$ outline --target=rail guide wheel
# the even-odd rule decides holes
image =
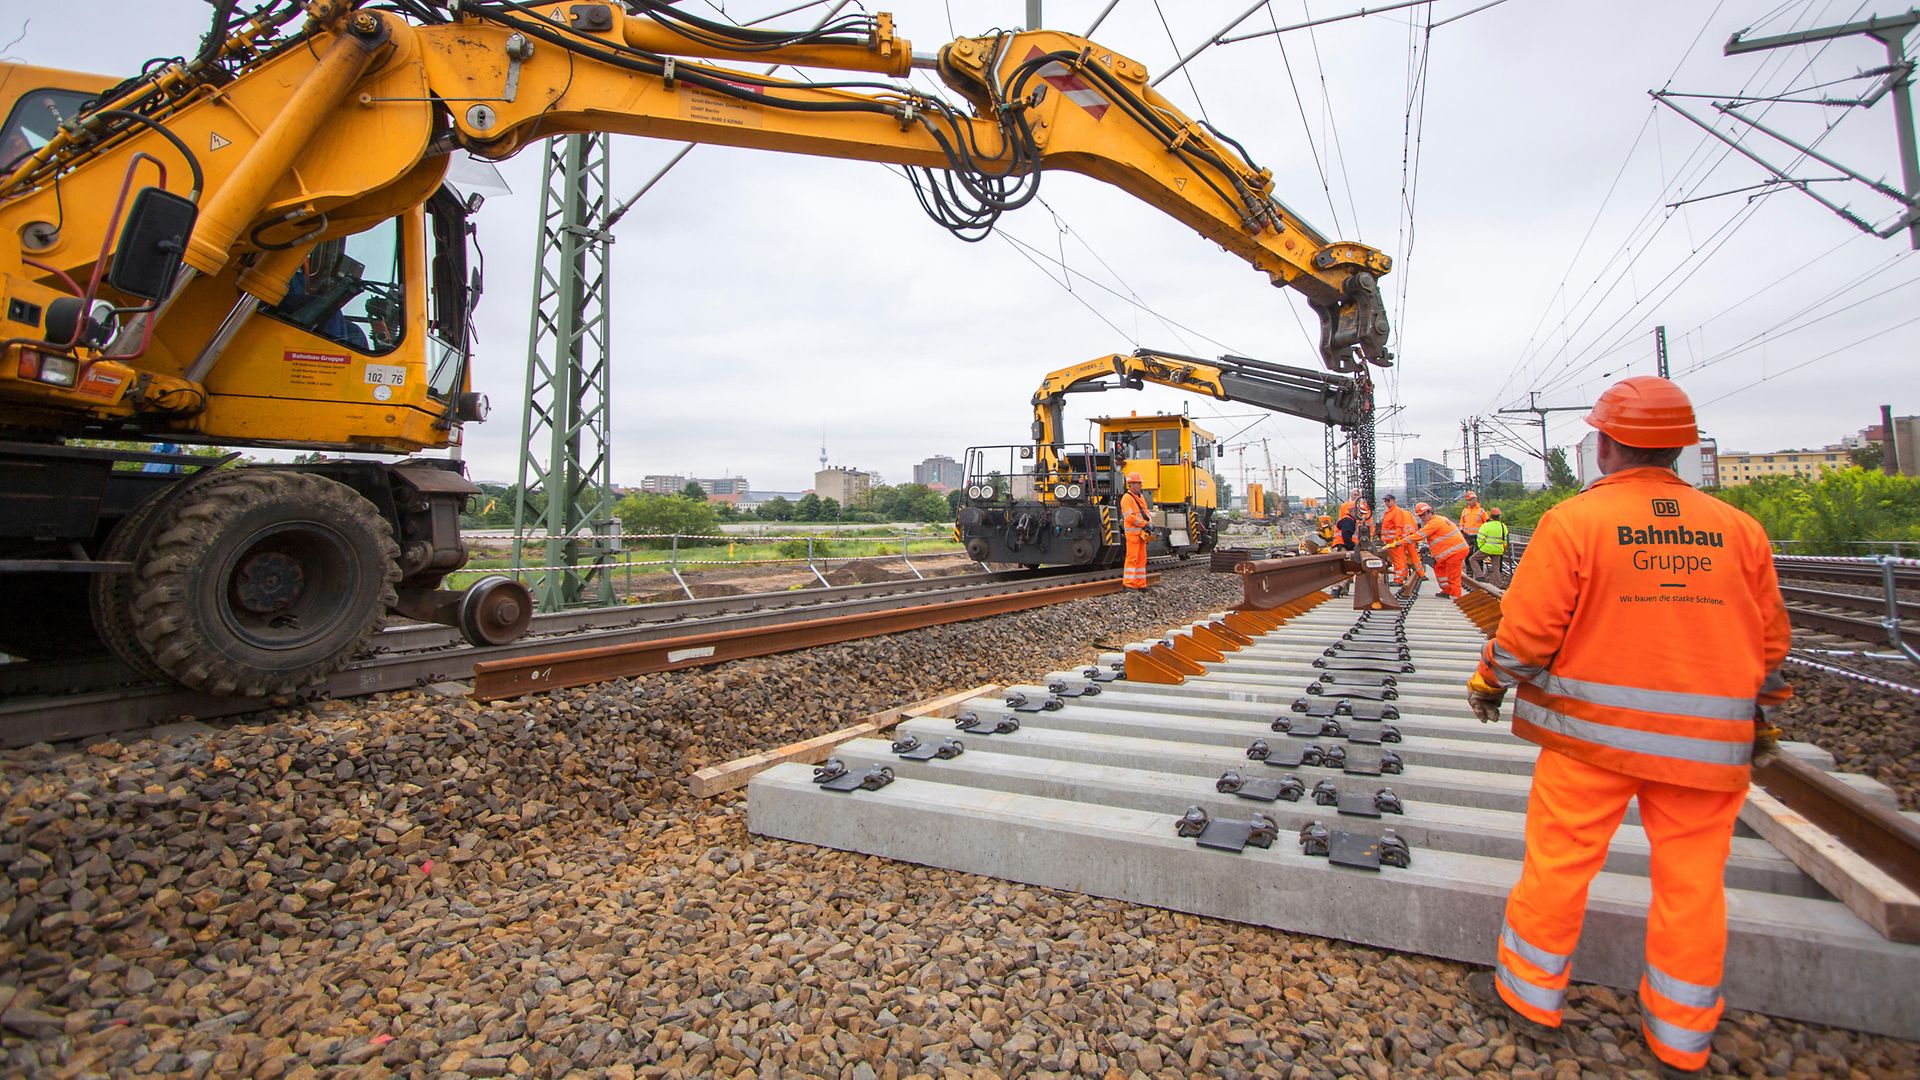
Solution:
[[[344,666],[366,643],[397,598],[398,548],[390,529],[373,504],[347,486],[316,475],[269,469],[240,469],[212,478],[164,509],[155,520],[131,604],[131,624],[141,646],[161,670],[184,686],[213,694],[264,697],[300,691]]]

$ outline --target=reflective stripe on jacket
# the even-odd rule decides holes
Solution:
[[[1382,515],[1379,526],[1379,535],[1382,543],[1390,543],[1418,532],[1419,526],[1412,513],[1404,508],[1397,506],[1388,510]]]
[[[1738,791],[1747,787],[1754,718],[1792,695],[1779,669],[1792,640],[1767,537],[1752,517],[1689,486],[1669,470],[1649,467],[1616,471],[1550,511],[1536,528],[1504,599],[1499,633],[1482,651],[1481,677],[1502,687],[1521,684],[1513,724],[1516,735],[1593,765],[1641,778],[1707,790]]]
[[[1490,519],[1481,526],[1477,538],[1478,549],[1482,554],[1498,555],[1503,554],[1506,549],[1509,530],[1503,522],[1497,519]]]
[[[1128,535],[1143,531],[1151,524],[1145,497],[1127,491],[1121,498],[1124,527]]]
[[[1482,506],[1473,505],[1465,507],[1460,513],[1458,527],[1466,532],[1477,532],[1490,518],[1488,511]]]
[[[1419,534],[1426,539],[1431,554],[1436,561],[1467,550],[1467,542],[1457,526],[1447,518],[1435,513],[1419,528]]]

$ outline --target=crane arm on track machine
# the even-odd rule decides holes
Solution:
[[[966,502],[955,517],[960,538],[976,561],[1044,565],[1079,565],[1115,561],[1122,551],[1119,504],[1126,472],[1151,473],[1146,483],[1156,527],[1149,552],[1185,556],[1213,549],[1217,498],[1209,464],[1218,446],[1185,416],[1113,417],[1097,420],[1098,444],[1071,446],[1064,438],[1064,407],[1067,395],[1158,385],[1351,429],[1367,421],[1367,388],[1361,379],[1233,356],[1210,360],[1147,349],[1098,357],[1048,373],[1033,396],[1032,445],[1014,448],[974,447],[968,453]]]
[[[1145,66],[1077,36],[1040,30],[957,39],[930,55],[916,54],[885,14],[838,14],[811,31],[749,29],[703,19],[660,0],[521,3],[510,0],[273,0],[243,13],[236,0],[211,0],[215,23],[197,53],[123,81],[0,64],[0,574],[43,616],[18,632],[0,630],[0,652],[29,656],[108,649],[141,673],[210,692],[259,696],[295,692],[349,661],[387,611],[460,626],[473,641],[510,640],[530,613],[524,588],[498,577],[457,593],[438,586],[467,560],[457,516],[474,489],[453,462],[411,458],[221,468],[155,452],[67,445],[70,439],[108,439],[402,456],[453,445],[486,408],[468,383],[469,322],[479,283],[466,264],[470,206],[442,183],[453,150],[499,160],[549,136],[596,131],[905,165],[927,212],[961,239],[983,238],[1001,214],[1032,201],[1043,169],[1069,169],[1125,189],[1302,294],[1322,317],[1321,362],[1340,373],[1391,363],[1378,279],[1391,265],[1378,250],[1324,237],[1273,197],[1272,178],[1229,139],[1186,117],[1148,86]],[[851,73],[814,82],[752,74],[737,65],[772,63]],[[913,90],[904,79],[930,68],[968,107]]]

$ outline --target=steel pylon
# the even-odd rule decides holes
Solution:
[[[619,531],[612,510],[609,416],[610,386],[609,248],[612,238],[605,226],[609,209],[609,136],[593,134],[548,139],[544,158],[542,198],[522,422],[520,476],[515,502],[514,564],[544,566],[529,581],[541,611],[613,602],[612,565]],[[545,538],[545,555],[529,559],[526,549]],[[533,491],[545,496],[544,506],[534,505]]]

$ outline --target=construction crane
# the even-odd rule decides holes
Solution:
[[[459,591],[441,586],[468,558],[457,519],[476,489],[456,462],[413,456],[458,445],[487,404],[470,384],[470,329],[481,283],[469,256],[474,206],[442,183],[455,150],[497,160],[554,135],[606,132],[906,165],[924,208],[955,235],[975,240],[1033,197],[1045,169],[1081,171],[1148,202],[1307,299],[1321,317],[1320,362],[1338,372],[1391,362],[1377,278],[1392,265],[1378,250],[1325,237],[1274,197],[1271,172],[1150,89],[1146,66],[1092,41],[1055,31],[997,32],[917,53],[886,14],[840,14],[807,31],[736,28],[655,0],[588,0],[536,7],[502,0],[271,0],[244,12],[236,0],[213,0],[213,22],[199,49],[123,80],[0,64],[0,573],[21,616],[0,627],[0,651],[28,658],[109,650],[141,673],[213,693],[258,696],[295,692],[346,664],[388,614],[456,625],[474,642],[503,642],[523,632],[532,603],[523,586],[499,576]],[[148,450],[81,447],[78,438],[320,451],[328,461],[224,467]],[[766,63],[870,74],[817,83],[757,74],[740,66]],[[897,82],[918,68],[934,71],[964,107]]]

